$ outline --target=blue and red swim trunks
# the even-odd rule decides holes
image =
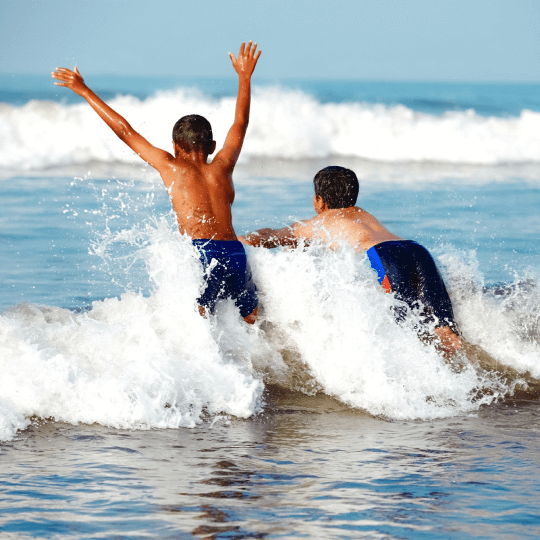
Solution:
[[[200,239],[194,239],[191,243],[198,249],[205,276],[206,288],[198,300],[199,305],[206,307],[213,313],[218,299],[232,298],[239,309],[242,317],[249,316],[258,305],[257,292],[248,263],[244,247],[240,241],[227,241]]]
[[[403,301],[412,309],[421,309],[420,313],[424,323],[435,323],[436,327],[445,326],[455,328],[454,316],[451,302],[442,278],[433,259],[426,248],[411,240],[384,241],[372,247],[367,252],[371,265],[377,273],[378,281],[386,292],[394,292],[397,298]],[[407,310],[397,308],[396,313],[396,319],[400,321],[404,320]]]

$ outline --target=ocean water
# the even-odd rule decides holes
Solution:
[[[254,328],[243,323],[232,302],[221,302],[215,316],[203,320],[195,309],[203,274],[188,238],[179,235],[160,177],[117,141],[86,104],[45,77],[0,76],[0,446],[0,531],[5,538],[537,538],[539,529],[540,371],[540,85],[391,83],[343,81],[256,81],[248,136],[235,175],[234,223],[238,234],[265,226],[277,227],[312,215],[312,178],[320,168],[334,163],[355,169],[361,184],[359,205],[376,215],[393,233],[422,242],[432,252],[446,281],[466,347],[453,361],[446,361],[432,345],[419,342],[411,328],[396,326],[389,310],[397,300],[381,291],[364,256],[313,246],[304,251],[247,249],[260,294],[260,318]],[[196,112],[210,118],[218,145],[224,138],[234,113],[235,81],[87,77],[87,82],[155,145],[170,149],[170,129],[179,116]]]

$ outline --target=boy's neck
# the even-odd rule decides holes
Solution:
[[[351,214],[358,213],[363,211],[360,207],[356,206],[352,206],[350,207],[344,207],[340,208],[330,209],[326,207],[317,212],[319,216],[329,215],[340,215],[345,216]]]
[[[197,151],[187,152],[182,149],[178,146],[175,146],[175,157],[187,161],[199,164],[207,164],[208,154],[202,151]]]

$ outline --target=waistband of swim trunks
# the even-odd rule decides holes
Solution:
[[[192,243],[198,250],[206,252],[217,252],[231,255],[234,254],[244,254],[245,250],[243,244],[237,240],[222,240],[200,239],[192,239]]]
[[[381,242],[371,247],[367,252],[368,256],[372,253],[378,253],[394,246],[406,248],[410,246],[420,246],[417,242],[413,240],[405,240],[390,240]]]
[[[381,242],[371,247],[370,250],[378,247],[384,245],[402,245],[417,244],[416,240],[411,240],[402,239],[398,240],[389,240]]]

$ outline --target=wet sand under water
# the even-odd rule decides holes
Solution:
[[[540,488],[532,473],[540,464],[540,406],[535,395],[482,408],[476,415],[424,422],[392,422],[375,418],[324,395],[308,396],[273,387],[266,391],[264,413],[247,420],[221,417],[192,429],[136,431],[117,430],[97,425],[73,425],[37,420],[14,440],[0,445],[0,530],[3,538],[70,536],[100,538],[267,538],[290,537],[331,538],[465,538],[535,538],[540,524]]]

